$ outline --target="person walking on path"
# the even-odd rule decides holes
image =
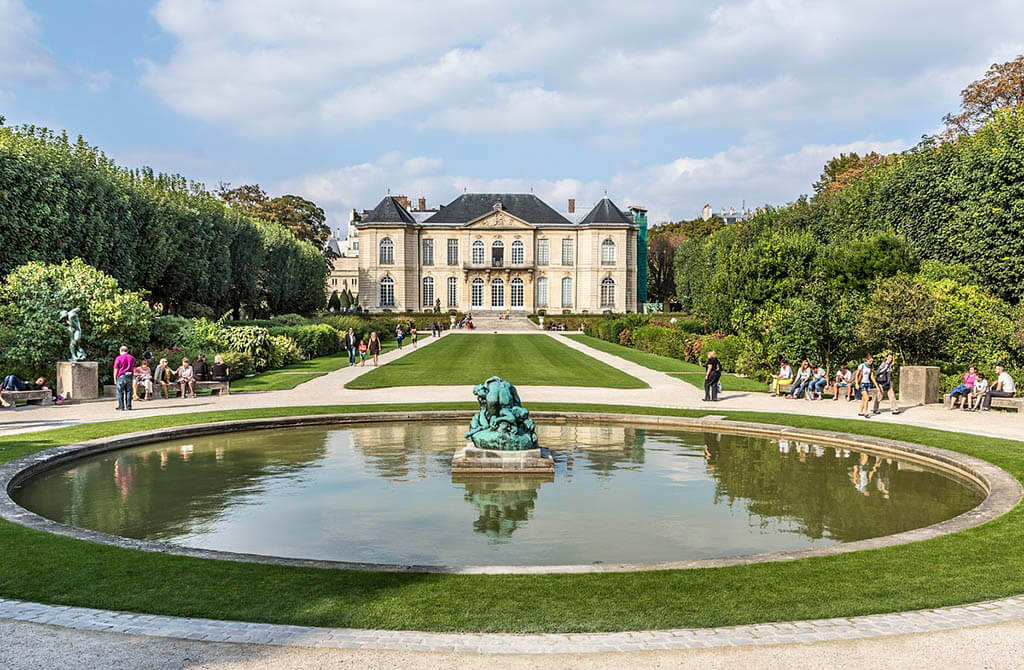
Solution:
[[[349,365],[354,366],[356,361],[357,347],[357,339],[354,333],[354,329],[350,327],[347,332],[344,339],[344,345],[349,357]]]
[[[396,333],[397,347],[399,350],[403,348],[402,347],[404,336],[404,332],[400,323],[396,327]]]
[[[358,347],[358,351],[360,359],[360,367],[364,367],[367,354],[368,348],[364,340],[360,339]]]
[[[410,328],[410,337],[413,347],[416,349],[418,340],[418,332],[415,323],[413,323]]]
[[[381,343],[375,331],[370,334],[368,346],[368,353],[372,358],[374,366],[377,366],[379,356],[381,352]]]
[[[119,350],[119,355],[115,358],[113,366],[113,375],[117,390],[117,410],[128,411],[132,409],[133,382],[133,372],[136,366],[136,361],[128,352],[128,347],[122,345]]]
[[[995,382],[988,391],[985,397],[983,407],[983,411],[989,411],[991,407],[991,398],[996,397],[1007,398],[1015,396],[1016,392],[1015,383],[1012,377],[1006,372],[1003,365],[996,365],[995,369],[997,377]]]
[[[705,397],[704,401],[718,401],[718,386],[721,376],[721,364],[715,351],[711,350],[708,354],[704,386]]]
[[[875,396],[873,411],[874,414],[880,414],[879,404],[883,397],[888,397],[891,407],[891,413],[896,416],[900,413],[892,383],[892,378],[895,372],[894,365],[894,357],[891,353],[886,355],[885,360],[877,367],[876,377],[878,384],[878,391]]]
[[[867,418],[871,418],[868,409],[872,390],[879,384],[872,368],[873,362],[873,355],[869,354],[865,358],[864,362],[858,366],[855,378],[855,383],[860,392],[860,405],[858,415]]]

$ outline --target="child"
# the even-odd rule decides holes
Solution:
[[[361,337],[358,347],[358,352],[361,360],[360,365],[361,367],[365,366],[365,362],[367,354],[368,348],[364,340]]]
[[[987,393],[989,385],[987,380],[982,374],[978,373],[975,379],[973,388],[964,403],[963,411],[976,411],[981,409],[983,401]]]

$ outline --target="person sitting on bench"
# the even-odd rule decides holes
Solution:
[[[228,382],[230,373],[228,366],[223,361],[222,355],[215,355],[213,366],[211,366],[212,380],[219,382]]]
[[[983,407],[983,411],[989,411],[991,407],[991,401],[993,397],[1006,398],[1014,397],[1016,393],[1015,384],[1013,379],[1005,370],[1003,365],[996,365],[995,369],[997,377],[996,381],[989,389],[985,397]]]

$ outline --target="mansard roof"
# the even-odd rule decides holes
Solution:
[[[416,224],[416,221],[410,213],[392,196],[387,196],[379,203],[375,209],[371,211],[362,219],[361,223],[391,223]]]
[[[605,197],[584,217],[580,223],[581,225],[596,224],[633,224],[632,220],[625,215],[609,198]]]
[[[500,203],[502,209],[515,217],[532,224],[551,224],[572,225],[571,222],[533,194],[463,194],[447,205],[441,207],[440,211],[424,221],[425,224],[435,224],[468,223],[494,210],[496,204]]]

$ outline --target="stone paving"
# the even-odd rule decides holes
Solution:
[[[309,627],[137,614],[0,599],[0,619],[59,626],[79,630],[203,641],[344,649],[374,649],[423,652],[462,652],[480,654],[561,654],[671,650],[764,645],[858,639],[938,631],[1024,620],[1024,595],[1009,598],[963,606],[891,614],[700,629],[682,629],[612,633],[515,635],[511,634],[442,633]]]
[[[238,642],[343,649],[375,649],[492,654],[546,654],[644,651],[736,647],[874,638],[904,634],[954,630],[1024,620],[1024,595],[994,601],[922,611],[708,629],[689,629],[603,634],[531,635],[461,634],[314,628],[169,617],[47,605],[0,599],[0,619],[55,625],[81,631],[99,631],[215,642]],[[139,404],[131,417],[228,409],[358,403],[463,402],[470,398],[469,387],[443,386],[358,390],[344,390],[344,384],[369,368],[343,368],[287,391],[235,394],[221,399],[168,400]],[[709,405],[701,402],[702,391],[673,377],[596,350],[556,334],[532,331],[531,335],[553,337],[648,383],[648,389],[565,388],[540,386],[520,388],[524,402],[571,402],[707,409]],[[897,417],[886,412],[869,420],[906,424],[1024,440],[1024,418],[1011,413],[966,414],[931,406],[912,408]],[[20,408],[0,415],[0,435],[125,417],[110,400],[73,406]],[[848,402],[786,400],[765,394],[727,392],[714,407],[716,411],[733,410],[794,413],[855,419],[856,408]],[[394,361],[413,350],[409,347],[382,356],[382,362]],[[420,348],[432,345],[433,337],[420,344]]]

